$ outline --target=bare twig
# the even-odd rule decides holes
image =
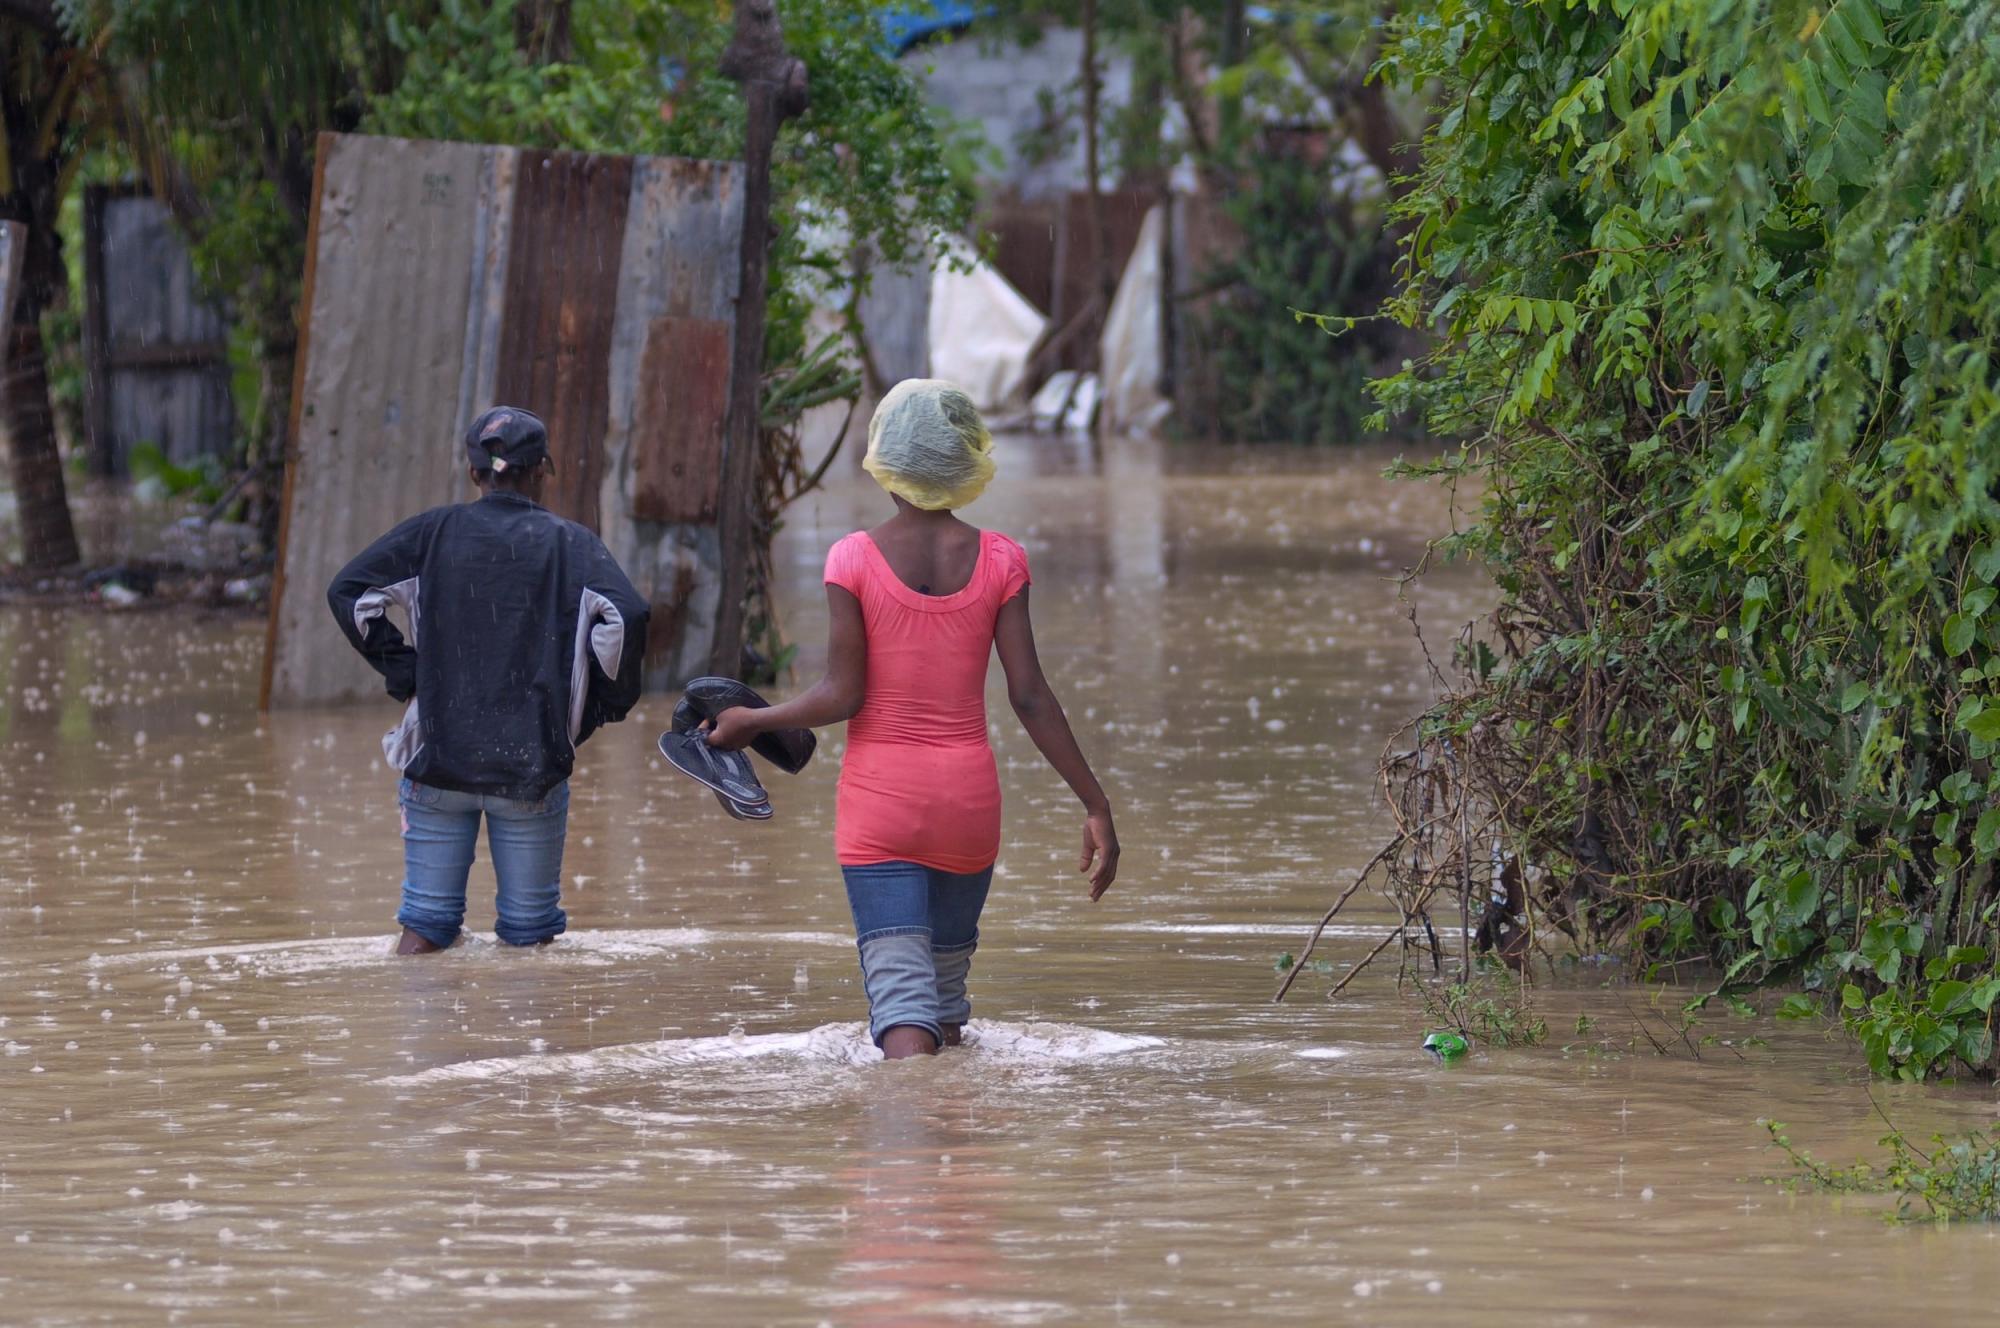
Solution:
[[[1298,975],[1312,954],[1325,930],[1348,901],[1368,879],[1372,872],[1401,846],[1397,843],[1391,843],[1376,854],[1363,868],[1327,911],[1312,932],[1298,959],[1287,973],[1273,997],[1273,1003],[1281,1003]]]

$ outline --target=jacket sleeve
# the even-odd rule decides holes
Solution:
[[[650,608],[602,543],[592,534],[585,545],[584,612],[592,619],[583,664],[587,672],[586,692],[576,739],[579,744],[599,727],[623,720],[641,695]]]
[[[388,695],[399,701],[407,701],[415,694],[418,638],[420,634],[419,575],[431,532],[430,513],[403,522],[350,561],[337,575],[327,591],[328,604],[338,626],[354,648],[384,678]],[[391,605],[401,605],[412,630],[408,640],[386,615]]]

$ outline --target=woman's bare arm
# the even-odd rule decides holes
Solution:
[[[1091,899],[1099,899],[1115,880],[1120,852],[1109,801],[1075,739],[1061,705],[1043,674],[1034,640],[1027,588],[1001,606],[995,630],[996,647],[1007,679],[1010,703],[1032,741],[1081,801],[1087,814],[1079,871],[1090,872]]]
[[[735,707],[718,714],[708,734],[711,746],[733,751],[748,745],[760,733],[783,728],[819,728],[848,720],[859,710],[865,693],[867,650],[864,622],[859,601],[845,588],[828,585],[829,621],[827,672],[819,682],[791,700],[762,709]]]

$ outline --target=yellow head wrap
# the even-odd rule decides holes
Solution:
[[[990,434],[971,398],[957,385],[939,379],[906,379],[891,388],[876,408],[869,427],[868,446],[862,465],[885,490],[924,510],[952,510],[966,506],[979,496],[995,472]]]

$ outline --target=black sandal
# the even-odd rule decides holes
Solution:
[[[662,733],[658,741],[660,752],[675,768],[713,791],[726,812],[738,820],[759,821],[771,819],[774,810],[747,757],[741,752],[724,751],[710,746],[703,731]]]
[[[768,708],[769,703],[752,688],[734,679],[710,676],[695,679],[688,683],[672,717],[672,728],[675,733],[693,732],[728,709],[740,706],[755,709]],[[798,774],[816,752],[816,737],[810,729],[779,729],[760,734],[750,743],[750,749],[788,774]]]

